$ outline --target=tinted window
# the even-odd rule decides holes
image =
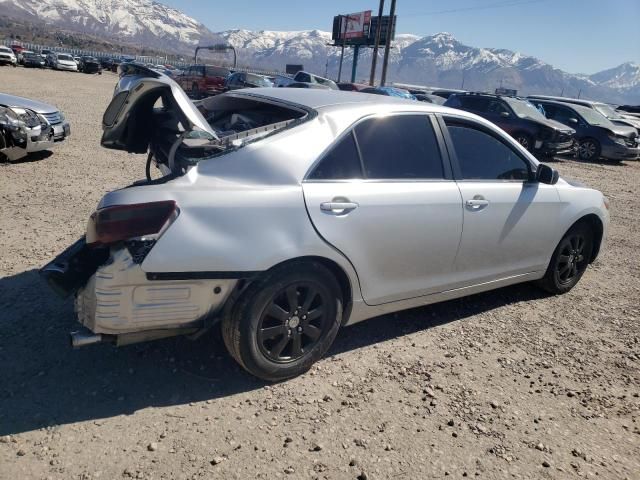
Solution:
[[[571,125],[570,119],[578,120],[578,116],[575,112],[568,108],[562,107],[557,107],[552,118],[557,121],[561,123]]]
[[[510,113],[507,107],[501,101],[497,100],[493,100],[489,102],[488,108],[488,112],[499,114],[504,113],[502,112]]]
[[[353,135],[349,133],[341,140],[329,151],[315,168],[308,178],[314,180],[362,179],[362,172],[360,162]]]
[[[467,109],[483,112],[487,110],[490,100],[491,99],[484,97],[467,95],[458,97],[461,104],[462,108]]]
[[[448,129],[453,143],[463,179],[512,180],[527,180],[529,176],[527,164],[514,150],[496,138],[482,131],[463,124],[447,121]]]
[[[311,82],[311,78],[309,74],[301,72],[299,72],[294,78],[296,81],[301,82]]]
[[[377,179],[438,179],[443,178],[443,167],[437,141],[429,119],[426,115],[398,115],[394,116],[368,119],[357,125],[355,129],[357,141],[362,155],[366,178]]]
[[[213,76],[226,77],[228,76],[230,72],[226,69],[219,67],[211,66],[207,66],[206,69],[206,75],[209,76]]]

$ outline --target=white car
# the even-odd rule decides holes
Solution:
[[[51,59],[50,64],[52,68],[57,70],[74,71],[78,71],[78,66],[76,62],[71,55],[65,54],[54,54]]]
[[[148,155],[147,180],[105,195],[88,222],[86,235],[40,271],[50,284],[64,295],[75,294],[78,319],[88,330],[72,335],[73,345],[106,342],[123,344],[181,334],[196,334],[220,323],[226,347],[243,368],[265,380],[281,380],[304,372],[328,350],[340,327],[385,314],[532,280],[556,295],[572,289],[601,250],[609,222],[608,202],[601,192],[559,177],[558,172],[541,163],[504,131],[477,115],[432,104],[375,95],[319,89],[259,88],[233,91],[203,100],[196,108],[176,82],[153,70],[130,64],[125,67],[113,99],[103,116],[103,147]],[[155,163],[166,176],[152,180],[148,169]]]
[[[0,46],[0,65],[8,65],[17,66],[17,59],[13,51],[8,47],[4,46]]]

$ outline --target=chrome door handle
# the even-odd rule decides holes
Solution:
[[[320,210],[327,212],[341,212],[350,211],[356,209],[359,205],[353,202],[324,202],[320,204]]]
[[[470,208],[475,210],[480,209],[489,205],[489,201],[484,199],[471,199],[466,201],[466,206]]]

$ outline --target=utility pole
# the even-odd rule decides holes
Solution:
[[[382,75],[380,85],[384,86],[386,82],[386,77],[387,73],[389,56],[391,47],[391,39],[393,31],[396,5],[396,0],[391,0],[389,26],[388,26],[383,64]]]
[[[344,57],[344,53],[346,42],[346,31],[348,19],[348,15],[340,15],[341,26],[343,26],[342,31],[342,43],[341,56],[338,75],[338,84],[341,80],[341,76],[343,64]],[[344,22],[344,27],[342,24]]]
[[[374,86],[377,63],[378,48],[380,41],[381,36],[382,18],[383,13],[384,9],[385,0],[380,0],[378,15],[377,20],[377,26],[373,51],[371,70],[370,79],[370,86]]]

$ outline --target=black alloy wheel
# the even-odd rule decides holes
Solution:
[[[263,312],[258,325],[258,346],[265,357],[274,362],[281,363],[286,363],[294,361],[302,357],[316,345],[329,322],[326,314],[325,305],[332,300],[324,297],[322,292],[310,282],[295,282],[276,294]]]
[[[527,135],[523,133],[520,133],[515,136],[515,140],[519,143],[526,149],[529,151],[533,150],[532,149],[532,138]]]
[[[600,155],[600,145],[595,140],[591,139],[587,139],[579,143],[578,149],[578,154],[579,158],[586,161],[590,161],[597,160]]]

